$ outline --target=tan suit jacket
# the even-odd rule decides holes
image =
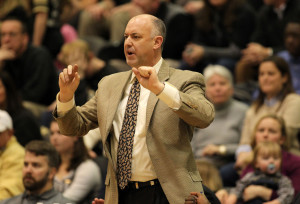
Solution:
[[[190,143],[193,132],[193,127],[205,128],[211,123],[214,117],[214,111],[213,106],[205,97],[205,93],[204,80],[201,74],[189,71],[179,70],[169,67],[164,60],[158,74],[159,81],[167,81],[179,90],[182,104],[179,110],[175,111],[170,108],[154,94],[150,93],[147,106],[146,117],[146,126],[147,130],[146,141],[151,160],[158,178],[170,204],[180,204],[184,203],[184,199],[192,192],[203,192],[201,178],[197,170]],[[61,133],[67,135],[84,135],[91,129],[99,127],[105,152],[109,161],[106,180],[105,181],[106,187],[105,204],[112,204],[118,203],[118,189],[116,177],[116,161],[113,161],[113,155],[117,154],[110,144],[110,137],[114,134],[110,134],[113,130],[112,123],[125,88],[130,79],[132,72],[128,71],[107,76],[100,81],[98,85],[98,89],[94,97],[83,106],[71,109],[64,117],[57,118],[60,128]]]

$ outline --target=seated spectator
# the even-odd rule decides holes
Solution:
[[[21,98],[15,87],[13,80],[11,78],[6,72],[2,71],[0,74],[0,109],[5,110],[9,113],[13,120],[14,134],[21,145],[24,146],[32,140],[41,140],[42,138],[38,121],[36,117],[27,109],[23,106]]]
[[[210,65],[204,70],[204,74],[206,85],[206,95],[214,105],[215,109],[215,118],[211,125],[204,129],[195,129],[193,138],[191,142],[195,158],[208,160],[210,161],[219,168],[224,165],[235,161],[234,156],[236,150],[240,141],[240,137],[242,129],[243,122],[248,106],[232,98],[233,92],[233,81],[231,73],[225,67],[218,65]]]
[[[59,130],[58,124],[55,120],[51,122],[50,127],[51,134],[50,137],[50,141],[59,153],[60,157],[60,163],[54,181],[55,181],[54,185],[55,189],[62,193],[67,198],[77,203],[91,203],[94,198],[98,196],[97,194],[101,187],[101,172],[99,168],[96,163],[89,158],[87,149],[84,145],[82,137],[70,137],[62,135]]]
[[[197,13],[195,23],[195,31],[193,37],[193,41],[187,45],[182,55],[184,62],[181,66],[182,69],[187,69],[200,72],[209,64],[218,64],[226,67],[233,72],[236,61],[241,57],[241,49],[245,48],[250,41],[250,37],[255,27],[255,21],[256,17],[255,12],[245,1],[235,0],[224,0],[220,1],[204,0],[205,3],[203,8]]]
[[[31,46],[29,42],[29,37],[24,22],[23,22],[16,18],[7,18],[2,22],[1,31],[0,64],[0,70],[7,71],[15,82],[17,90],[21,93],[23,99],[27,107],[37,115],[37,116],[55,101],[56,94],[58,90],[58,83],[56,69],[49,54],[45,48]]]
[[[260,142],[254,149],[254,153],[252,165],[255,170],[256,171],[247,173],[242,179],[238,180],[235,188],[231,189],[226,204],[234,204],[238,202],[247,202],[247,204],[263,203],[264,202],[271,201],[283,204],[287,204],[291,203],[294,195],[294,191],[293,187],[289,178],[280,173],[282,160],[281,148],[279,144],[275,142]],[[278,197],[275,199],[266,199],[263,197],[258,196],[258,197],[247,195],[247,193],[243,194],[244,190],[248,187],[254,187],[256,186],[263,186],[271,189],[277,193]]]
[[[7,16],[12,15],[25,18],[27,17],[27,12],[29,12],[29,6],[27,3],[27,1],[17,0],[4,0],[0,1],[0,23],[1,25],[1,21],[7,17]]]
[[[22,182],[22,174],[23,162],[25,153],[24,149],[17,141],[13,133],[13,123],[11,118],[6,111],[0,110],[0,182],[0,201],[17,195],[23,192],[24,188]]]
[[[240,143],[242,145],[249,145],[251,140],[251,135],[258,120],[264,115],[268,113],[273,113],[284,118],[286,126],[290,141],[291,145],[291,151],[295,153],[300,153],[299,145],[297,136],[300,126],[300,96],[294,93],[294,89],[292,84],[290,71],[287,63],[281,58],[277,56],[272,56],[263,60],[259,67],[259,91],[257,99],[253,103],[249,109],[246,114]],[[237,153],[242,152],[244,147],[240,146]]]
[[[19,195],[6,200],[0,202],[2,204],[13,204],[36,203],[52,204],[55,203],[65,203],[75,204],[67,199],[63,197],[61,193],[55,191],[53,187],[53,179],[59,164],[59,156],[55,149],[49,142],[43,141],[32,141],[26,145],[25,150],[25,154],[23,172],[23,183],[25,188],[25,192]]]
[[[259,12],[257,20],[257,25],[253,34],[251,38],[251,42],[247,46],[247,48],[242,51],[242,56],[241,60],[237,64],[235,70],[235,75],[236,83],[244,83],[250,80],[257,80],[257,75],[258,65],[267,57],[276,54],[280,51],[284,50],[284,30],[288,22],[292,21],[295,19],[300,19],[300,1],[296,0],[282,0],[280,1],[263,1],[265,6],[262,6]]]
[[[34,46],[38,47],[43,45],[49,52],[52,58],[55,59],[57,54],[59,53],[60,49],[64,42],[64,39],[60,31],[61,25],[60,19],[60,15],[62,10],[62,1],[54,1],[48,0],[42,1],[32,0],[28,0],[30,6],[29,27],[29,32],[30,40]]]
[[[292,78],[293,86],[295,90],[296,93],[300,94],[300,19],[297,21],[293,21],[288,23],[285,29],[285,38],[284,36],[285,48],[286,50],[280,51],[277,55],[281,57],[288,63],[290,70]]]
[[[269,114],[260,118],[256,124],[253,134],[251,144],[252,150],[260,143],[269,141],[278,143],[281,147],[282,152],[282,156],[281,173],[286,176],[292,181],[292,185],[295,191],[295,195],[300,192],[300,184],[299,180],[300,172],[300,157],[293,154],[289,152],[288,136],[283,118],[280,117],[273,114]],[[272,200],[278,197],[278,194],[269,187],[257,186],[249,186],[243,191],[249,195],[247,196],[256,197],[260,197],[266,200]],[[254,172],[254,168],[250,163],[252,162],[253,158],[252,152],[249,152],[243,161],[245,166],[242,172],[240,177],[243,178],[246,174],[250,172]],[[234,174],[238,174],[232,165],[230,172],[228,167],[227,175],[232,181],[236,181],[239,178],[234,176]],[[222,191],[223,197],[220,199],[220,196],[218,192],[216,194],[222,203],[227,198],[225,191]],[[236,168],[240,168],[239,164],[236,164]]]
[[[259,66],[259,91],[257,99],[252,104],[248,110],[245,118],[239,147],[236,152],[237,159],[236,163],[241,169],[244,167],[242,162],[250,150],[251,135],[253,132],[257,122],[263,115],[272,113],[282,117],[285,121],[287,130],[289,137],[288,139],[291,144],[291,152],[298,154],[300,153],[299,144],[297,136],[300,126],[300,108],[298,104],[300,103],[300,96],[294,93],[293,85],[292,85],[290,72],[287,63],[281,58],[277,56],[272,56],[265,59]],[[224,186],[233,186],[235,183],[232,175],[230,175],[227,171],[225,166],[221,171]],[[227,168],[231,169],[231,163]]]

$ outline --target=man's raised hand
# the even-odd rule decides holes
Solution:
[[[68,67],[63,69],[59,76],[59,86],[60,88],[59,101],[63,102],[67,102],[71,100],[80,82],[80,77],[78,73],[78,66],[76,63],[74,66],[70,65],[68,65]]]
[[[145,88],[157,95],[157,94],[161,93],[164,88],[164,84],[158,80],[158,77],[156,72],[154,68],[152,67],[144,66],[140,66],[142,67],[134,68],[133,66],[132,70],[134,73],[140,84]]]

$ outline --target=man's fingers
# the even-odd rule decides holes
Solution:
[[[70,75],[73,73],[73,66],[72,65],[68,65],[67,70],[67,74]]]
[[[78,71],[78,65],[76,63],[73,67],[73,73],[77,73]]]
[[[69,79],[68,70],[66,67],[63,71],[63,75],[64,81],[65,83],[69,82]]]
[[[62,71],[59,75],[59,78],[63,83],[67,83],[65,81],[64,74]]]
[[[147,78],[151,75],[152,71],[152,67],[150,67],[142,66],[138,68],[138,70],[141,76]]]

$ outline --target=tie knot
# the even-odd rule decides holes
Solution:
[[[137,78],[134,78],[133,86],[134,84],[135,86],[139,84],[139,80],[138,82]]]

